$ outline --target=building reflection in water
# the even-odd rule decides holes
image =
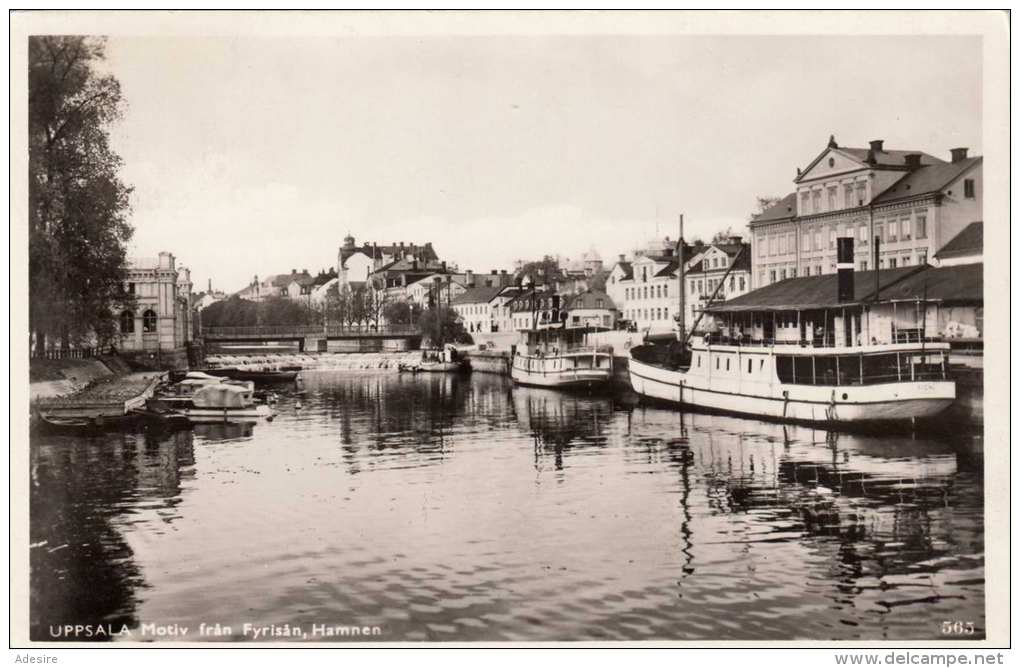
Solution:
[[[155,504],[164,522],[173,522],[184,482],[194,475],[193,435],[189,430],[170,433],[112,433],[83,437],[33,435],[31,449],[30,524],[30,631],[32,640],[77,640],[65,636],[55,637],[49,628],[64,624],[110,624],[117,630],[123,625],[134,628],[137,594],[146,586],[133,554],[123,537],[122,528],[131,521],[132,507]]]

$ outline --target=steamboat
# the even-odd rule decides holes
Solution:
[[[838,274],[782,281],[730,301],[707,305],[702,314],[712,318],[714,331],[695,336],[685,333],[682,300],[676,339],[666,345],[644,344],[629,350],[629,377],[634,390],[638,395],[686,406],[798,422],[842,424],[907,421],[935,416],[955,401],[957,388],[948,373],[949,344],[928,335],[927,322],[937,321],[939,302],[926,298],[896,299],[894,285],[921,268],[864,272],[856,285],[853,270],[853,239],[842,238],[838,240]]]
[[[516,384],[540,387],[563,388],[591,388],[608,385],[612,379],[613,365],[612,348],[607,346],[587,345],[585,339],[590,330],[578,328],[567,328],[562,321],[542,328],[523,332],[523,341],[514,348],[511,364],[511,378]]]

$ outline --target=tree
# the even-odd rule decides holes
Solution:
[[[724,243],[728,241],[733,235],[732,229],[729,225],[726,229],[722,230],[716,232],[711,239],[711,243]]]
[[[782,200],[782,197],[774,196],[766,196],[758,195],[756,198],[756,212],[751,213],[750,217],[752,220],[758,217],[768,209]]]
[[[527,277],[531,280],[532,284],[548,284],[556,279],[561,273],[557,260],[553,257],[549,255],[545,255],[542,260],[528,262],[523,265],[516,275],[516,279],[520,281]]]
[[[128,221],[130,189],[118,177],[122,159],[110,148],[108,130],[111,123],[120,117],[122,105],[120,85],[113,76],[100,76],[93,67],[105,57],[103,40],[78,36],[38,36],[29,38],[28,110],[29,114],[29,317],[38,350],[45,349],[47,337],[58,337],[64,347],[95,337],[101,342],[110,340],[115,331],[116,313],[133,301],[123,288],[127,276],[126,245],[134,231]]]
[[[394,301],[384,305],[382,312],[383,318],[387,324],[402,325],[410,324],[412,320],[412,307],[410,303],[403,301]]]
[[[453,309],[447,306],[429,308],[423,311],[418,321],[418,330],[429,346],[437,348],[449,342],[466,343],[471,343],[472,339],[463,326],[458,313]]]

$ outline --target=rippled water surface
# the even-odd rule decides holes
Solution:
[[[252,639],[243,624],[299,627],[310,634],[314,625],[376,627],[383,641],[718,639],[938,639],[943,620],[973,622],[976,639],[984,635],[983,483],[980,447],[915,438],[849,435],[640,405],[625,397],[589,397],[513,387],[506,379],[479,374],[468,377],[306,373],[303,391],[285,390],[273,422],[205,426],[174,434],[110,434],[88,437],[34,436],[31,449],[31,617],[35,639],[50,639],[61,624],[107,624],[132,630],[136,641],[147,624],[188,626],[186,640],[197,641],[199,624],[229,626],[232,639]]]

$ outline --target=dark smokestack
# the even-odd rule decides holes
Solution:
[[[872,140],[869,142],[871,151],[878,153],[883,152],[883,148],[884,140],[879,139],[875,140]]]
[[[955,148],[951,149],[951,162],[956,163],[967,159],[968,149],[969,148],[963,147],[959,148]]]
[[[854,265],[854,237],[839,237],[837,241],[837,272],[838,288],[837,301],[841,303],[854,301],[854,279],[853,275]]]
[[[879,269],[880,238],[877,234],[874,238],[874,265],[873,269],[875,274],[875,282],[874,301],[878,301],[880,289]]]

